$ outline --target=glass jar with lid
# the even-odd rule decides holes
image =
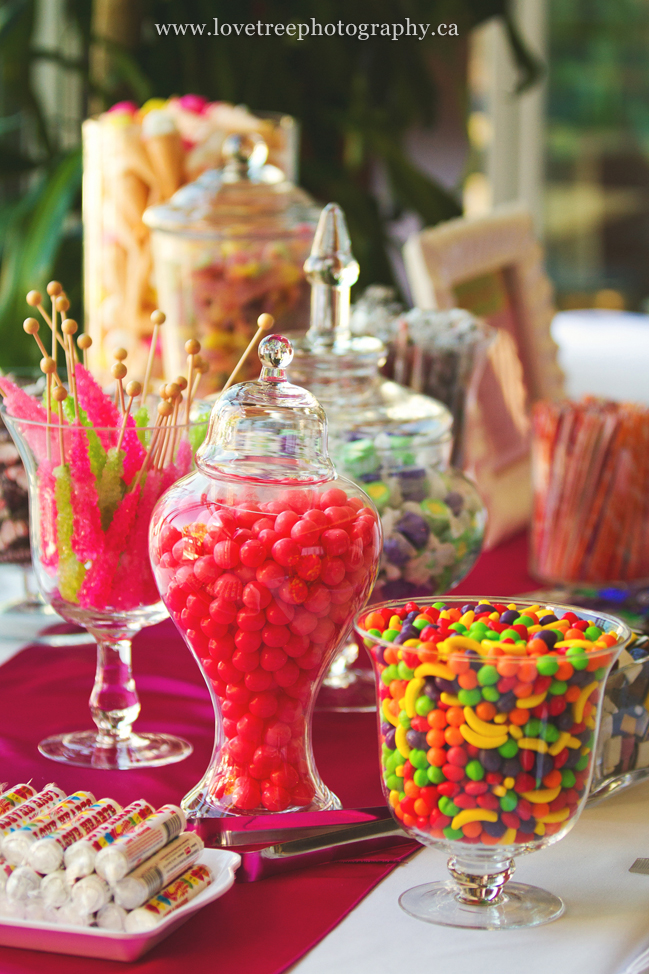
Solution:
[[[293,355],[288,338],[272,335],[261,342],[259,352],[263,367],[259,380],[234,385],[215,403],[206,440],[196,454],[197,471],[175,484],[158,503],[151,522],[150,551],[155,577],[165,604],[203,671],[217,713],[214,753],[204,778],[182,801],[189,818],[201,821],[236,814],[323,810],[341,805],[322,781],[314,765],[311,744],[311,719],[317,690],[358,610],[366,601],[376,580],[381,544],[380,520],[374,504],[359,487],[338,475],[328,455],[325,412],[312,394],[287,381],[285,370]]]
[[[305,266],[312,288],[310,330],[297,342],[293,376],[316,395],[326,410],[329,422],[329,449],[338,469],[363,487],[376,504],[382,519],[384,539],[382,561],[373,599],[412,598],[450,591],[468,572],[480,553],[485,524],[485,508],[473,483],[450,464],[453,416],[444,404],[384,379],[378,371],[385,360],[385,347],[377,337],[352,335],[349,326],[349,289],[358,277],[358,265],[353,258],[343,212],[336,204],[329,204],[322,213],[310,257]]]
[[[209,394],[221,388],[254,334],[257,319],[261,313],[272,313],[280,332],[306,328],[308,313],[308,286],[302,266],[310,248],[319,211],[305,192],[286,180],[281,170],[266,163],[267,145],[258,135],[229,135],[221,149],[226,162],[222,169],[205,171],[197,180],[179,189],[168,202],[146,209],[143,220],[152,230],[154,271],[159,303],[168,317],[163,333],[165,375],[172,377],[181,371],[185,360],[184,342],[191,337],[199,340],[210,369],[201,386],[201,395]]]

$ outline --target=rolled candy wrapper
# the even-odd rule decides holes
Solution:
[[[25,909],[26,903],[22,900],[13,899],[3,894],[0,897],[0,916],[15,919],[24,919],[25,915]]]
[[[156,813],[146,820],[133,831],[116,840],[113,844],[101,850],[95,859],[95,869],[99,876],[105,879],[112,885],[179,835],[184,829],[186,822],[184,812],[177,806],[169,804],[161,807]]]
[[[204,844],[198,836],[190,832],[186,832],[170,843],[154,856],[147,860],[127,876],[115,884],[113,891],[115,902],[126,909],[131,910],[141,906],[149,899],[182,874],[197,860],[204,848]]]
[[[56,911],[56,921],[58,925],[81,926],[91,926],[93,922],[93,918],[92,914],[86,913],[81,913],[77,908],[74,903],[70,902]]]
[[[71,902],[80,914],[94,914],[108,903],[111,898],[111,892],[107,883],[94,873],[80,880],[71,889]]]
[[[143,906],[130,912],[127,916],[125,922],[125,930],[129,933],[143,932],[153,929],[172,912],[191,900],[210,884],[212,879],[209,869],[205,865],[198,864],[188,870],[153,897]]]
[[[48,811],[16,829],[5,837],[2,842],[2,852],[7,861],[15,865],[21,864],[26,858],[32,845],[38,840],[57,831],[61,826],[66,825],[75,819],[79,813],[94,803],[95,799],[92,793],[79,791],[69,796],[51,807]]]
[[[54,784],[49,784],[45,789],[37,794],[32,798],[20,804],[0,818],[0,839],[6,836],[11,832],[42,813],[47,809],[52,807],[66,797],[65,793]]]
[[[28,866],[19,866],[13,870],[7,880],[5,891],[7,897],[12,899],[26,900],[31,894],[35,894],[40,890],[41,878],[37,873]]]
[[[37,895],[28,899],[25,906],[25,919],[34,922],[46,922],[48,921],[51,908],[48,908],[41,897]]]
[[[1,794],[0,795],[0,816],[3,816],[12,809],[22,804],[26,801],[34,797],[37,793],[35,788],[28,784],[20,784]]]
[[[116,931],[123,931],[125,928],[125,922],[127,915],[127,911],[113,902],[108,902],[97,914],[96,919],[96,923],[99,928]]]
[[[137,800],[112,817],[105,823],[66,849],[64,853],[64,860],[67,878],[70,883],[81,877],[89,875],[94,871],[97,854],[104,848],[111,844],[122,835],[133,830],[154,813],[153,807],[147,802],[143,800]]]
[[[121,811],[121,806],[112,799],[101,799],[78,815],[69,826],[51,835],[38,840],[30,847],[27,859],[33,869],[42,874],[52,873],[59,869],[63,861],[64,851],[74,843],[88,834]]]
[[[15,868],[13,865],[2,859],[0,862],[0,892],[4,891],[8,879]]]
[[[64,870],[58,870],[43,877],[40,888],[41,896],[45,905],[54,908],[59,908],[64,905],[70,900],[71,886],[67,880]]]

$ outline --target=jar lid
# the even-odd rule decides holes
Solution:
[[[268,149],[264,140],[257,134],[227,136],[222,151],[226,163],[222,169],[207,170],[194,181],[182,187],[165,203],[149,207],[143,215],[143,222],[153,230],[199,237],[276,236],[298,232],[302,228],[311,235],[320,211],[307,193],[287,180],[279,168],[266,164]]]
[[[294,356],[290,341],[282,335],[271,335],[260,341],[259,352],[262,368],[259,379],[234,385],[220,396],[213,408],[206,438],[196,455],[196,464],[205,474],[258,483],[313,484],[329,481],[337,475],[327,450],[327,421],[323,408],[312,394],[287,380],[285,371]]]

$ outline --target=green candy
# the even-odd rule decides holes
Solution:
[[[430,766],[426,772],[429,782],[433,784],[439,784],[446,780],[446,778],[441,768],[439,767]]]
[[[502,640],[511,639],[515,642],[519,641],[521,638],[520,634],[516,630],[512,629],[506,629],[499,634],[498,638]]]
[[[555,695],[563,695],[567,691],[568,685],[566,681],[554,680],[551,685],[549,689],[550,694]]]
[[[498,752],[500,756],[506,759],[512,758],[519,752],[519,746],[514,738],[509,738],[505,743],[498,748]]]
[[[409,758],[410,762],[416,769],[427,770],[429,763],[427,757],[427,752],[414,748],[410,751]]]
[[[382,637],[385,641],[392,642],[395,640],[400,631],[395,629],[388,629],[383,632]]]
[[[600,667],[592,673],[595,680],[602,681],[606,673],[606,667]]]
[[[388,774],[394,773],[396,769],[399,765],[397,758],[402,756],[398,753],[400,752],[393,751],[390,755],[385,762],[385,769]]]
[[[193,455],[197,451],[204,441],[207,431],[208,426],[209,414],[193,421],[193,425],[189,428],[188,437],[192,453]]]
[[[143,447],[148,448],[147,435],[143,430],[148,427],[149,421],[149,414],[146,406],[141,406],[135,413],[134,419],[137,430],[137,435]]]
[[[410,719],[407,714],[405,710],[400,711],[398,719],[401,726],[405,727],[406,729],[410,729],[411,725]]]
[[[124,495],[126,486],[123,480],[123,467],[124,453],[121,449],[118,453],[115,447],[111,447],[108,451],[107,457],[98,486],[98,498],[101,515],[102,530],[106,531],[112,521],[113,516]]]
[[[393,774],[386,777],[386,785],[390,791],[398,791],[402,787],[403,779]]]
[[[576,782],[576,778],[572,770],[568,769],[564,769],[561,771],[562,785],[563,788],[573,788]]]
[[[416,619],[412,624],[413,628],[415,628],[420,631],[430,624],[425,618],[420,619]]]
[[[482,637],[483,639],[487,639],[493,641],[498,641],[501,639],[501,635],[493,630],[487,628]],[[518,634],[515,635],[518,637]]]
[[[467,763],[465,770],[466,775],[472,780],[479,781],[483,779],[485,772],[483,766],[476,758]]]
[[[443,828],[443,833],[446,838],[450,840],[459,839],[464,837],[464,833],[460,830],[454,829],[450,826]]]
[[[433,604],[433,608],[435,608],[439,610],[443,610],[445,606],[445,602],[438,602]]]
[[[498,682],[500,677],[495,666],[491,665],[484,665],[477,671],[477,679],[480,686],[490,686]]]
[[[390,490],[388,486],[381,482],[376,482],[364,485],[364,489],[374,502],[380,513],[386,507],[390,499]]]
[[[533,717],[524,725],[524,733],[526,737],[534,738],[539,736],[543,725],[540,719]]]
[[[438,808],[443,814],[452,818],[459,813],[461,809],[449,798],[443,795],[438,801]]]
[[[458,621],[450,625],[449,629],[454,631],[459,634],[466,634],[468,631],[465,625]]]
[[[369,629],[368,631],[368,635],[369,635],[380,638],[382,637],[382,634],[380,630],[376,629]]]
[[[468,706],[473,707],[482,701],[482,692],[476,688],[471,690],[460,689],[457,696],[460,703],[464,706]]]
[[[385,685],[388,686],[394,680],[399,679],[398,669],[396,664],[392,664],[382,671],[381,678]]]
[[[528,628],[531,626],[536,625],[534,621],[530,616],[522,615],[514,621],[513,625],[523,625]]]
[[[581,755],[578,761],[575,766],[575,770],[580,771],[585,770],[589,763],[590,753],[586,753]]]
[[[543,676],[553,676],[557,671],[559,667],[559,660],[555,657],[548,655],[537,657],[537,669],[539,674]]]
[[[55,480],[55,497],[57,509],[56,525],[57,529],[57,542],[59,557],[59,588],[62,598],[71,603],[78,603],[78,593],[86,573],[86,569],[78,560],[72,548],[73,516],[71,497],[71,483],[70,470],[66,464],[55,468],[53,472]]]
[[[589,663],[589,659],[583,647],[573,646],[575,647],[569,647],[566,653],[566,656],[575,670],[581,670],[586,669]]]
[[[500,806],[503,812],[508,812],[514,811],[518,804],[518,795],[513,791],[509,790],[504,796],[500,798]]]
[[[399,679],[408,681],[414,678],[414,670],[407,666],[403,660],[401,660],[398,665],[398,675]]]
[[[495,686],[487,686],[482,689],[482,695],[485,700],[489,702],[495,703],[499,700],[501,695]]]
[[[435,708],[435,703],[427,695],[422,695],[415,701],[415,710],[418,715],[424,717],[433,709]]]
[[[418,769],[414,772],[413,779],[415,783],[419,787],[425,787],[429,785],[429,781],[428,776],[426,771],[422,769]]]
[[[558,740],[560,735],[559,729],[553,724],[544,724],[539,733],[539,737],[547,743],[551,744]]]
[[[602,631],[598,626],[592,625],[585,630],[584,635],[585,638],[591,641],[594,641],[602,635]]]

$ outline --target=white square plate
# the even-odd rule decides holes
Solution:
[[[128,962],[135,961],[172,933],[205,905],[217,899],[230,889],[235,879],[235,872],[241,860],[237,853],[224,850],[205,849],[198,861],[208,867],[212,874],[212,883],[192,900],[173,912],[153,930],[145,932],[129,933],[92,928],[58,925],[0,917],[0,946],[4,946]]]

